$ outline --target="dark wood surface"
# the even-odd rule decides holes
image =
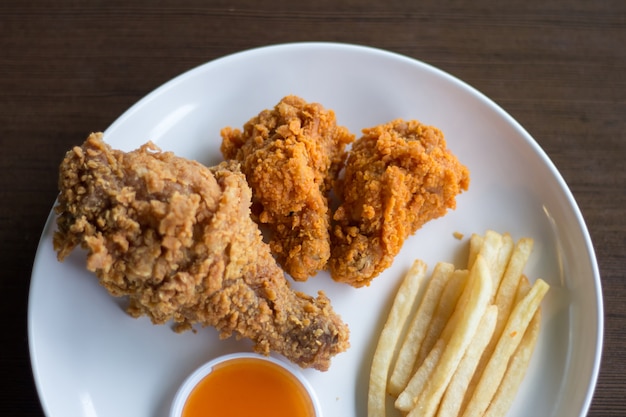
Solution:
[[[496,101],[525,127],[549,155],[569,185],[586,220],[595,247],[602,278],[605,313],[605,334],[602,366],[589,416],[626,416],[626,168],[626,1],[551,0],[477,1],[320,0],[301,2],[287,0],[193,1],[38,1],[4,0],[0,5],[0,286],[0,416],[42,416],[29,361],[26,319],[31,268],[42,228],[56,196],[57,167],[66,150],[83,140],[90,131],[103,130],[138,99],[179,73],[220,56],[258,46],[295,41],[335,41],[369,45],[397,52],[428,62],[464,80]]]

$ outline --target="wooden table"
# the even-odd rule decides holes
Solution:
[[[626,416],[626,220],[626,33],[626,1],[477,0],[470,2],[375,0],[318,0],[313,2],[237,0],[117,1],[54,2],[6,0],[0,6],[0,258],[1,375],[0,414],[9,416],[42,416],[31,373],[26,328],[29,279],[40,233],[56,195],[57,167],[66,150],[83,140],[88,132],[105,129],[116,117],[148,92],[187,69],[221,56],[257,46],[296,41],[334,41],[369,45],[408,55],[434,65],[471,84],[503,107],[531,133],[555,163],[570,187],[584,215],[595,247],[602,278],[605,313],[604,358],[589,416]]]

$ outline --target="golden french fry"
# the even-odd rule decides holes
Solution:
[[[514,307],[492,354],[463,413],[463,417],[482,416],[489,405],[506,370],[509,359],[516,349],[530,321],[539,307],[541,301],[550,287],[545,281],[538,279],[533,285],[527,295]]]
[[[445,343],[444,339],[439,339],[435,344],[417,370],[413,375],[405,388],[397,398],[394,404],[395,408],[406,413],[410,411],[415,405],[417,395],[423,388],[427,381],[432,375],[438,363],[445,348]]]
[[[446,390],[439,406],[437,417],[453,417],[457,416],[460,409],[469,384],[483,352],[485,348],[492,336],[495,326],[498,310],[495,305],[490,305],[486,310],[482,318],[476,333],[465,353]]]
[[[467,389],[465,398],[463,400],[459,415],[465,410],[482,375],[486,366],[492,355],[501,334],[501,329],[497,335],[496,333],[497,329],[495,329],[492,337],[489,343],[485,349],[469,385]],[[513,295],[513,304],[516,305],[530,292],[531,285],[527,277],[523,275],[520,275],[517,286]],[[511,316],[507,315],[505,322]]]
[[[518,286],[516,292],[513,305],[516,305],[527,295],[531,288],[531,285],[528,278],[523,274],[522,274],[520,278]]]
[[[461,294],[466,284],[469,270],[455,270],[453,274],[449,279],[442,293],[439,303],[433,316],[426,334],[420,348],[417,358],[416,363],[421,364],[429,353],[439,338],[454,311]]]
[[[467,270],[455,270],[451,264],[438,263],[428,284],[421,287],[413,306],[404,313],[404,321],[392,325],[399,313],[395,299],[389,317],[378,342],[371,370],[368,403],[368,417],[382,417],[386,415],[387,398],[385,390],[396,396],[395,407],[407,417],[433,417],[472,416],[495,417],[504,415],[510,407],[526,371],[536,343],[540,324],[540,303],[550,287],[539,278],[532,287],[527,277],[522,273],[532,251],[533,241],[529,238],[523,238],[515,244],[510,235],[487,230],[484,236],[473,234],[470,239]]]
[[[388,392],[396,396],[400,394],[410,379],[414,369],[417,368],[416,363],[417,354],[430,324],[431,319],[439,301],[444,288],[448,280],[454,271],[454,265],[448,263],[440,262],[435,267],[418,308],[417,312],[410,324],[398,355],[393,371],[389,380],[388,388]]]
[[[445,390],[465,352],[475,334],[481,319],[490,301],[492,290],[492,282],[488,265],[479,253],[469,274],[468,282],[464,291],[467,295],[462,313],[457,316],[458,321],[447,345],[432,375],[417,398],[416,406],[409,412],[408,417],[430,417],[434,415]]]
[[[505,415],[508,411],[514,400],[520,385],[525,375],[535,347],[539,332],[541,317],[541,309],[539,308],[535,313],[518,347],[510,361],[502,380],[486,412],[482,417],[500,417]]]
[[[484,240],[483,236],[475,233],[471,235],[470,239],[468,259],[467,266],[468,270],[471,269],[480,250],[483,244],[483,240]]]
[[[506,233],[501,236],[502,242],[496,258],[491,266],[491,271],[494,282],[492,302],[495,300],[496,294],[504,275],[514,248],[514,243],[510,234]]]
[[[495,303],[498,307],[499,315],[496,325],[496,330],[495,334],[499,337],[512,309],[514,304],[515,296],[520,279],[527,262],[532,251],[534,242],[531,238],[521,238],[516,244],[507,266],[503,277],[499,287],[498,287],[495,299]]]
[[[396,294],[386,322],[380,335],[371,366],[368,399],[368,417],[386,417],[386,409],[387,383],[392,361],[399,344],[402,331],[418,299],[418,295],[422,281],[426,273],[427,264],[417,259],[405,276]]]
[[[511,236],[508,234],[502,235],[492,230],[487,230],[483,239],[483,243],[479,252],[483,256],[489,267],[492,280],[492,295],[491,302],[495,298],[496,292],[507,264],[513,248],[513,242]]]
[[[492,230],[487,230],[483,238],[483,242],[479,252],[482,256],[489,267],[491,273],[491,265],[493,265],[497,258],[499,252],[502,245],[502,235]]]
[[[533,246],[533,240],[529,238],[522,238],[516,244],[511,255],[506,269],[495,298],[495,303],[498,308],[498,315],[494,332],[477,367],[474,375],[469,385],[461,410],[464,410],[472,396],[475,388],[490,358],[501,335],[513,307],[522,298],[526,295],[530,288],[530,284],[527,278],[521,275]]]

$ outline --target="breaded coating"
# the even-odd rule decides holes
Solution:
[[[213,168],[163,152],[150,143],[128,153],[110,149],[99,133],[90,136],[83,145],[68,152],[60,167],[58,204],[55,208],[58,228],[54,235],[54,247],[61,262],[77,245],[87,250],[87,268],[96,274],[101,284],[114,296],[129,296],[128,312],[135,317],[146,315],[157,325],[173,320],[179,330],[189,329],[193,323],[217,327],[222,338],[234,336],[252,339],[256,352],[269,354],[272,350],[301,366],[327,370],[333,356],[348,348],[348,327],[333,310],[327,297],[321,291],[316,298],[292,290],[283,272],[277,264],[250,215],[251,191],[235,163],[225,163]]]
[[[329,192],[345,159],[345,146],[354,140],[354,136],[346,128],[337,126],[334,112],[323,108],[320,104],[306,102],[297,96],[286,96],[272,109],[265,110],[248,121],[241,130],[227,127],[220,131],[223,139],[221,150],[225,158],[239,161],[253,192],[252,214],[255,220],[269,229],[269,241],[272,252],[283,267],[294,279],[302,281],[324,269],[330,256],[330,213],[328,201]]]
[[[384,270],[390,266],[406,238],[427,222],[444,215],[448,210],[456,207],[455,196],[469,187],[469,172],[446,147],[443,133],[434,127],[424,125],[416,121],[406,121],[399,119],[386,124],[362,130],[364,135],[353,144],[346,163],[345,174],[338,192],[342,202],[334,214],[333,250],[329,269],[334,280],[351,284],[356,287],[367,285]]]

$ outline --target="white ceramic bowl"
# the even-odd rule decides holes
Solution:
[[[265,361],[272,363],[287,371],[290,374],[300,383],[308,395],[313,406],[314,413],[314,417],[322,417],[321,407],[314,390],[311,385],[298,368],[289,364],[272,357],[267,357],[259,354],[247,352],[241,352],[220,356],[206,363],[198,368],[186,379],[178,390],[174,398],[170,411],[170,417],[181,417],[183,412],[184,407],[190,395],[196,386],[207,376],[212,373],[216,366],[230,361],[234,361],[240,359],[251,359]]]

